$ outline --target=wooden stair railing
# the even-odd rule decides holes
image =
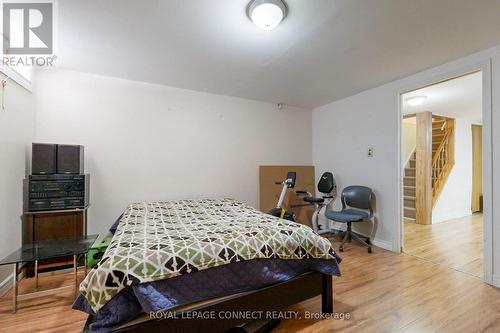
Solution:
[[[432,166],[432,200],[433,206],[435,205],[450,173],[455,163],[454,158],[454,119],[446,119],[440,130],[444,132],[444,135],[437,135],[432,137],[442,137],[438,147],[433,155]]]
[[[449,118],[433,116],[428,111],[427,114],[422,113],[420,121],[417,118],[417,147],[412,153],[408,162],[404,167],[403,190],[403,215],[406,220],[414,220],[420,224],[430,224],[432,219],[431,215],[432,209],[435,205],[444,187],[453,167],[455,162],[454,151],[454,138],[455,120]],[[425,163],[420,163],[420,169],[417,168],[417,154],[421,159],[423,154],[418,155],[417,150],[419,142],[419,132],[421,141],[424,137],[426,142],[422,143],[420,147],[425,147]],[[429,148],[427,145],[430,130],[432,133],[432,141]]]

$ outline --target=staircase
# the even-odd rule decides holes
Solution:
[[[416,152],[414,151],[411,156],[409,161],[405,168],[404,173],[403,185],[404,185],[403,191],[404,213],[404,219],[415,220],[416,216],[416,210],[415,206],[416,198]]]
[[[433,116],[432,123],[432,157],[432,202],[434,206],[444,186],[454,164],[454,144],[453,140],[454,128],[454,120],[448,118]],[[415,220],[416,216],[416,153],[414,150],[405,168],[404,173],[403,186],[404,218],[408,220]]]

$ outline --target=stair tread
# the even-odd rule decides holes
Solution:
[[[415,200],[416,200],[416,197],[414,196],[403,196],[404,199]]]

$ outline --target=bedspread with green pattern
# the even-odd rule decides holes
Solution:
[[[240,202],[230,199],[203,199],[160,202],[138,203],[129,205],[122,216],[116,232],[102,259],[96,267],[91,270],[80,286],[80,290],[92,308],[96,312],[126,286],[170,278],[244,260],[276,258],[293,260],[308,259],[335,259],[335,254],[330,242],[315,233],[307,226],[270,216]]]

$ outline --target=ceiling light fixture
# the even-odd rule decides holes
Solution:
[[[405,99],[406,103],[411,106],[417,106],[421,105],[427,100],[427,96],[421,95],[423,96],[417,96],[409,97]]]
[[[277,27],[282,20],[286,17],[287,13],[287,6],[283,0],[252,0],[247,7],[247,14],[251,21],[260,28],[264,30],[269,31]]]

